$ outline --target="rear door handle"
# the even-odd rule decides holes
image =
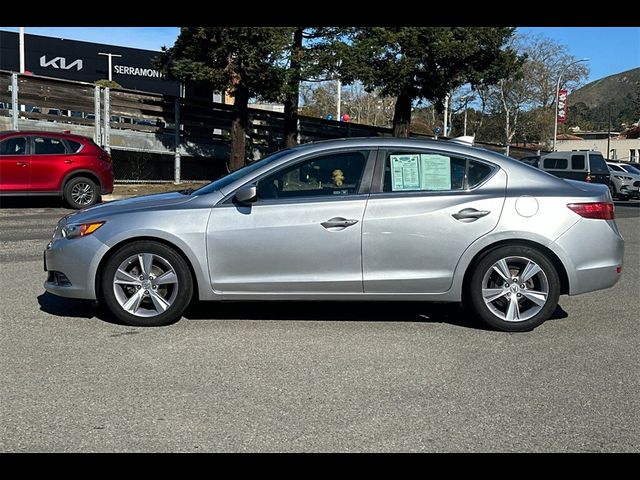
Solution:
[[[327,229],[332,228],[345,228],[357,224],[359,220],[351,219],[345,219],[341,217],[335,217],[321,223],[322,226]]]
[[[16,165],[22,167],[24,167],[28,165],[26,162],[17,162]]]
[[[74,160],[69,159],[65,159],[64,162],[65,164],[69,164],[74,163]]]
[[[473,221],[485,216],[489,214],[491,211],[483,210],[477,210],[473,208],[467,208],[451,215],[457,220],[463,221],[466,220]]]

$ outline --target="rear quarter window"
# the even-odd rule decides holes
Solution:
[[[609,172],[605,160],[601,154],[589,154],[590,171],[593,173],[599,173],[608,174]]]
[[[574,170],[584,170],[585,168],[585,155],[572,155],[571,162],[571,169]]]
[[[69,147],[69,153],[75,153],[79,152],[82,147],[82,144],[78,142],[71,140],[66,139],[66,141]]]

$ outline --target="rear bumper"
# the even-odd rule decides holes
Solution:
[[[624,251],[624,240],[618,230],[614,220],[607,221],[583,218],[554,242],[562,250],[569,279],[569,295],[575,295],[608,288],[614,286],[620,278]]]
[[[101,183],[101,194],[103,195],[110,194],[113,192],[114,184],[113,176],[111,175],[101,175],[100,179]]]

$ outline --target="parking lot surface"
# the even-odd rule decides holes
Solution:
[[[181,322],[169,327],[148,329],[118,325],[101,307],[89,302],[58,298],[43,291],[42,252],[58,219],[70,211],[43,201],[3,201],[0,213],[0,450],[4,452],[200,452],[247,451],[378,452],[391,451],[466,452],[640,452],[640,312],[640,201],[616,202],[617,223],[626,241],[623,276],[614,288],[575,297],[563,296],[553,318],[532,332],[515,334],[487,331],[455,305],[408,303],[203,303],[192,305]]]

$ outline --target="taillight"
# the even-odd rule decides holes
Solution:
[[[591,182],[592,178],[590,175],[587,175],[585,181],[587,182]]]
[[[594,202],[590,203],[576,203],[568,204],[567,207],[584,218],[596,219],[613,220],[614,218],[614,204],[611,202]]]
[[[103,153],[98,156],[99,159],[106,162],[111,162],[111,158],[107,153]]]

